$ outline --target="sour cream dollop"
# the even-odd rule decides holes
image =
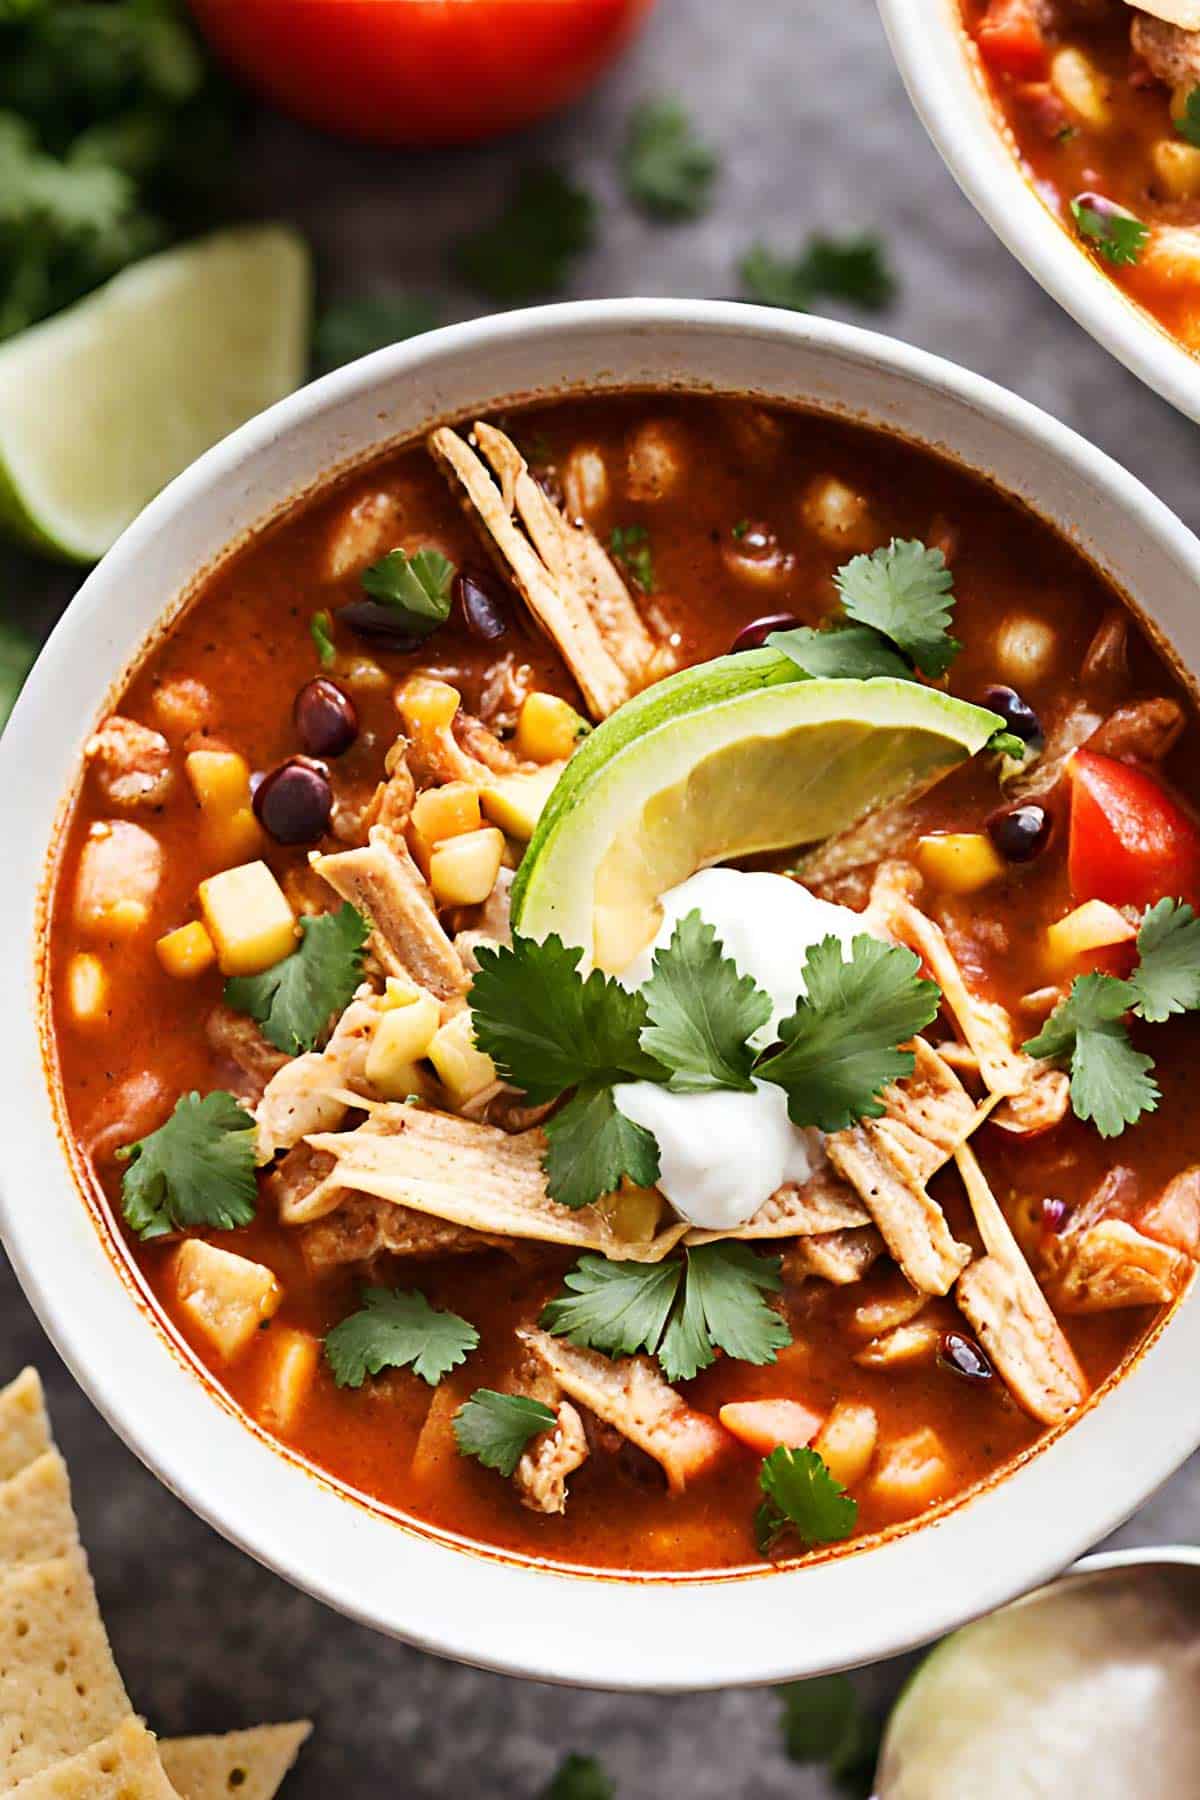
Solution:
[[[618,1084],[613,1095],[620,1112],[655,1135],[660,1151],[659,1187],[681,1219],[704,1229],[729,1230],[743,1224],[784,1181],[805,1181],[823,1159],[819,1133],[792,1125],[783,1089],[759,1082],[750,1093],[727,1090],[677,1095],[652,1082]],[[772,998],[772,1016],[755,1038],[761,1046],[775,1041],[779,1019],[790,1015],[804,989],[802,970],[807,950],[826,936],[835,936],[845,949],[865,928],[860,913],[822,900],[793,879],[769,873],[714,868],[698,873],[661,897],[662,923],[654,942],[619,976],[625,986],[635,989],[650,977],[653,951],[669,942],[678,920],[696,910],[712,926],[727,955]]]

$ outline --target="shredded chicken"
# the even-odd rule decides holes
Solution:
[[[366,915],[373,926],[369,945],[385,972],[395,975],[409,975],[443,1002],[455,1001],[465,995],[469,982],[465,967],[438,920],[428,888],[404,843],[379,826],[372,828],[367,846],[316,857],[312,864],[335,891]]]
[[[941,1328],[934,1322],[919,1319],[911,1323],[899,1325],[871,1340],[853,1356],[853,1361],[862,1368],[890,1368],[930,1359],[936,1354],[942,1335]]]
[[[226,1084],[239,1099],[252,1106],[258,1104],[270,1080],[291,1061],[287,1055],[270,1044],[250,1017],[221,1004],[210,1012],[205,1023],[205,1035],[210,1048],[226,1066]]]
[[[1175,1176],[1155,1199],[1140,1207],[1135,1216],[1135,1223],[1140,1231],[1194,1258],[1200,1258],[1200,1165],[1192,1165]]]
[[[1021,1407],[1044,1424],[1060,1424],[1081,1405],[1089,1392],[1087,1381],[970,1148],[965,1146],[955,1156],[987,1254],[962,1271],[954,1296],[993,1364]]]
[[[370,1107],[368,1123],[351,1132],[316,1134],[308,1141],[336,1158],[329,1187],[351,1189],[479,1231],[588,1249],[630,1260],[658,1262],[688,1230],[682,1222],[665,1225],[647,1241],[631,1242],[618,1237],[608,1216],[597,1206],[570,1210],[548,1197],[542,1166],[546,1140],[539,1130],[515,1134],[423,1107],[395,1103]],[[281,1215],[287,1224],[306,1223],[332,1209],[323,1190],[317,1187],[300,1207]]]
[[[566,1507],[566,1479],[587,1459],[589,1448],[582,1419],[570,1401],[563,1399],[557,1405],[557,1424],[534,1439],[520,1459],[513,1477],[522,1504],[530,1510],[547,1514],[562,1514]]]
[[[665,1381],[651,1360],[643,1356],[615,1359],[578,1347],[531,1328],[517,1333],[571,1399],[588,1409],[653,1458],[665,1471],[671,1491],[681,1492],[691,1480],[709,1471],[725,1452],[731,1440],[712,1417],[694,1409]]]
[[[690,1229],[686,1242],[695,1245],[720,1239],[758,1240],[809,1237],[869,1225],[870,1216],[850,1186],[840,1180],[831,1168],[824,1167],[802,1186],[789,1182],[777,1190],[745,1224],[733,1230]]]
[[[1045,1250],[1046,1284],[1058,1310],[1069,1314],[1089,1313],[1138,1306],[1155,1306],[1170,1303],[1184,1287],[1195,1265],[1188,1254],[1141,1232],[1125,1220],[1113,1218],[1053,1238]]]
[[[449,427],[435,429],[428,441],[430,452],[457,489],[495,560],[565,658],[595,718],[604,718],[662,670],[658,651],[613,563],[586,524],[568,522],[535,481],[515,445],[496,428],[479,421],[472,434],[482,456]]]
[[[115,713],[109,717],[89,739],[84,748],[84,757],[91,767],[104,798],[113,805],[127,807],[159,807],[165,802],[174,783],[170,745],[160,732]]]
[[[886,1250],[882,1235],[874,1225],[865,1225],[797,1239],[783,1254],[783,1273],[786,1280],[795,1282],[810,1274],[839,1286],[850,1285],[862,1279]]]
[[[1173,88],[1185,85],[1190,87],[1200,82],[1200,32],[1190,30],[1140,11],[1135,11],[1131,26],[1131,40],[1134,49],[1146,62],[1156,77]]]
[[[288,1061],[270,1078],[255,1109],[258,1161],[266,1164],[281,1150],[289,1150],[310,1134],[338,1129],[347,1111],[347,1091],[370,1093],[365,1074],[366,1057],[380,1014],[380,999],[368,989],[361,989],[342,1014],[324,1051],[306,1053]]]
[[[413,1258],[481,1253],[490,1250],[515,1251],[514,1241],[496,1234],[481,1232],[364,1195],[343,1193],[334,1211],[299,1230],[297,1239],[308,1266],[315,1272],[347,1264],[366,1265],[382,1254]],[[303,1199],[315,1184],[314,1179],[283,1185],[288,1164],[309,1147],[301,1145],[284,1159],[279,1171],[267,1181],[268,1190],[279,1184],[281,1217],[288,1200]]]

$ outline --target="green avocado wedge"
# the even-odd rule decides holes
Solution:
[[[604,971],[619,972],[653,938],[659,922],[658,897],[704,867],[740,857],[820,842],[886,802],[912,797],[984,747],[1003,722],[996,714],[915,682],[898,679],[804,679],[790,660],[770,648],[716,659],[673,675],[636,696],[598,727],[572,757],[548,800],[513,885],[513,928],[538,940],[555,931]]]

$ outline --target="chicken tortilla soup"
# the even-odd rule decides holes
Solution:
[[[93,733],[55,877],[48,968],[58,1077],[81,1167],[163,1312],[220,1386],[272,1435],[346,1485],[439,1531],[563,1565],[658,1572],[762,1566],[915,1520],[993,1477],[1086,1406],[1188,1284],[1200,1246],[1200,1114],[1194,1092],[1200,983],[1197,727],[1190,700],[1114,592],[1066,541],[1012,500],[930,452],[844,421],[714,397],[588,396],[436,430],[300,504],[208,573]]]

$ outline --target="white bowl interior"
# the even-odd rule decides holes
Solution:
[[[993,110],[962,25],[958,0],[877,0],[896,61],[916,111],[959,186],[1011,252],[1084,329],[1146,383],[1186,415],[1200,420],[1200,361],[1110,279],[1054,217],[1023,174],[1002,121]]]
[[[423,1647],[509,1672],[613,1688],[670,1690],[777,1680],[853,1665],[924,1641],[1055,1573],[1128,1514],[1200,1441],[1191,1395],[1200,1348],[1200,1307],[1184,1304],[1121,1383],[1066,1433],[1001,1482],[917,1530],[798,1569],[732,1578],[626,1579],[553,1571],[448,1543],[371,1510],[275,1448],[203,1380],[116,1264],[69,1172],[44,1071],[38,1025],[39,890],[83,742],[111,687],[163,613],[226,547],[334,466],[408,435],[435,418],[558,387],[664,385],[760,394],[829,408],[953,452],[1058,523],[1129,592],[1193,667],[1200,665],[1200,544],[1127,473],[1045,415],[977,378],[903,345],[823,321],[725,303],[624,301],[549,308],[448,329],[376,355],[293,396],[210,452],[153,503],[89,579],[42,656],[0,745],[10,873],[0,892],[0,929],[9,1019],[2,1054],[8,1110],[0,1226],[24,1289],[73,1372],[116,1429],[172,1490],[248,1553],[342,1611]]]

